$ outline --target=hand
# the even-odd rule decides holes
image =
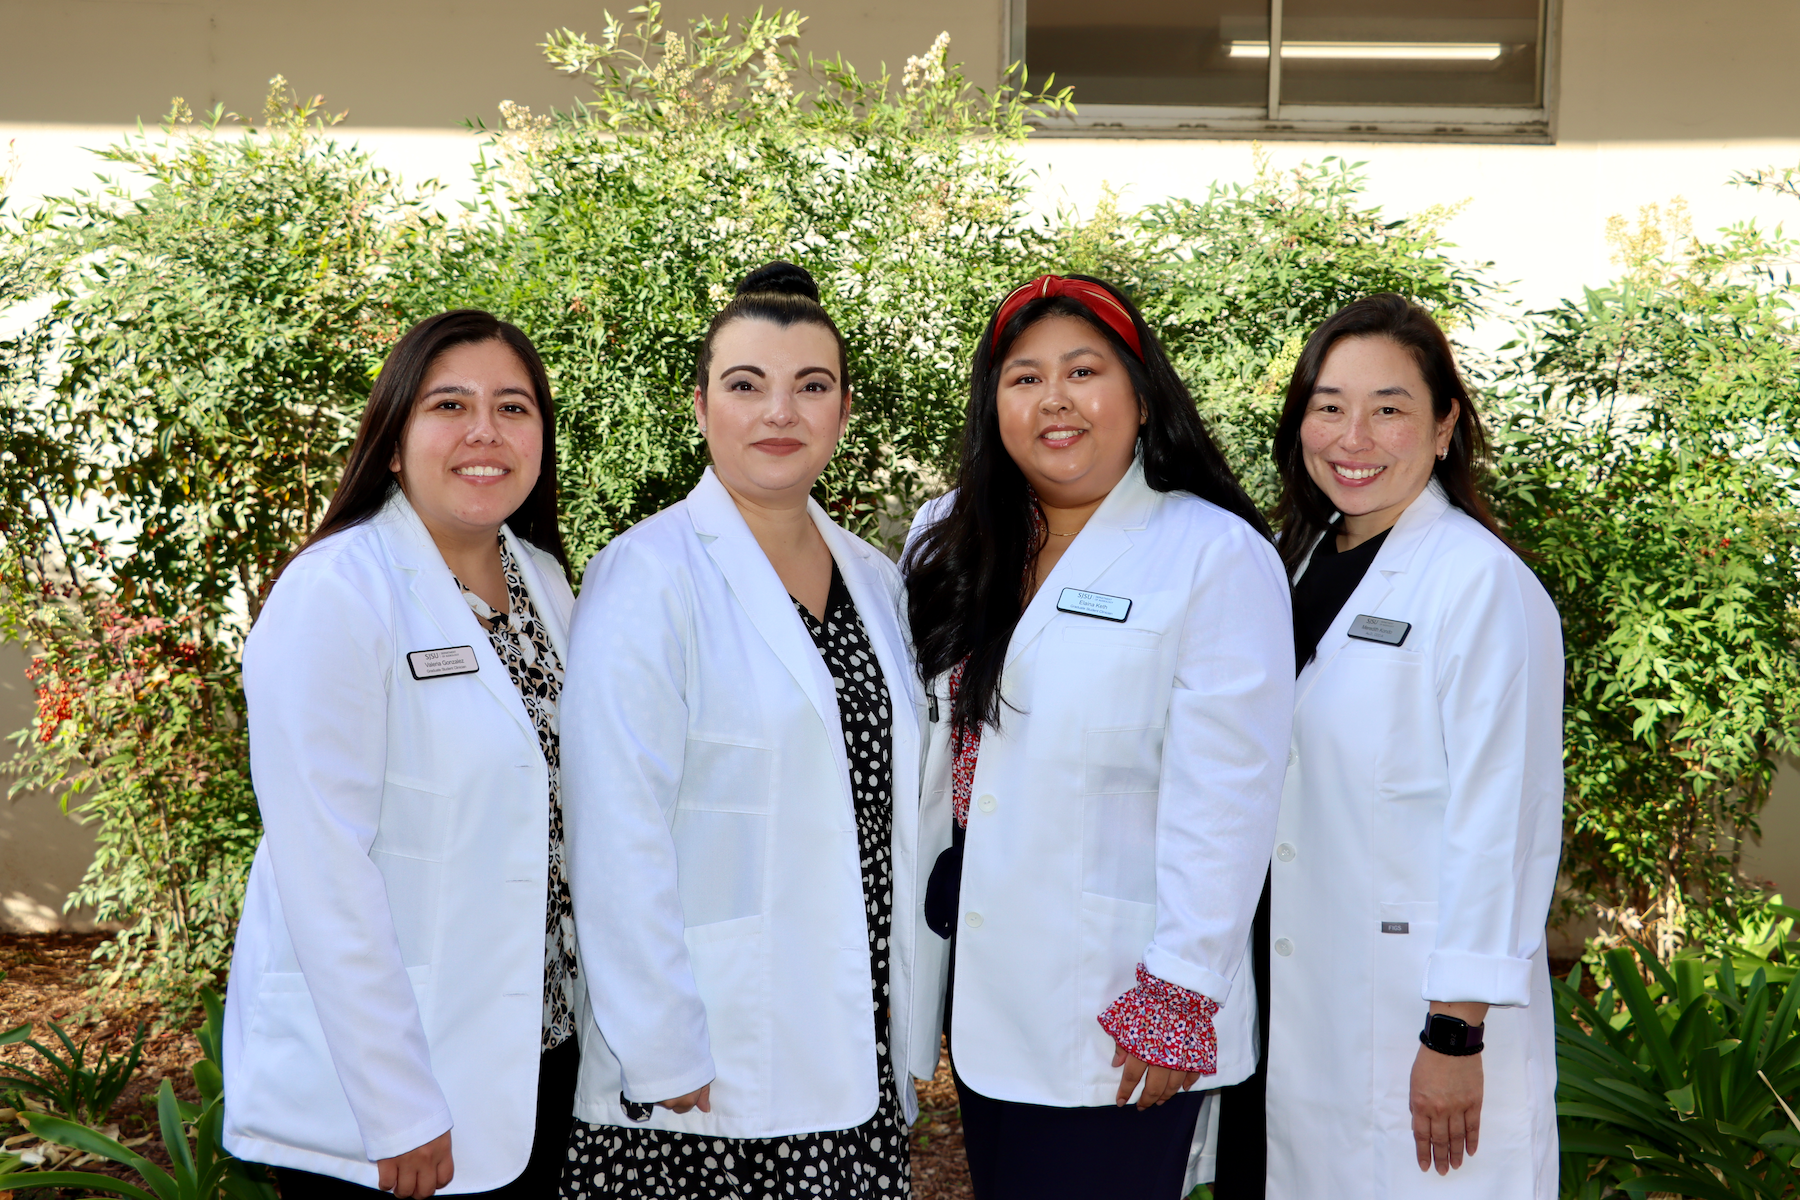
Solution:
[[[398,1200],[423,1200],[450,1183],[454,1174],[450,1131],[446,1131],[432,1141],[396,1157],[378,1160],[378,1187],[384,1191],[391,1191]]]
[[[668,1109],[677,1114],[683,1114],[695,1108],[710,1114],[710,1082],[697,1090],[681,1096],[658,1102],[657,1105]]]
[[[1421,1171],[1428,1171],[1434,1163],[1440,1176],[1462,1165],[1465,1152],[1471,1156],[1477,1151],[1483,1090],[1483,1070],[1480,1054],[1459,1057],[1443,1055],[1420,1044],[1411,1075],[1410,1107],[1418,1161]]]
[[[1135,1107],[1140,1111],[1155,1105],[1160,1105],[1192,1086],[1199,1076],[1197,1072],[1180,1071],[1149,1064],[1126,1051],[1115,1042],[1115,1053],[1112,1064],[1114,1068],[1123,1067],[1116,1105],[1123,1106],[1128,1103],[1140,1080],[1144,1081],[1144,1089]]]

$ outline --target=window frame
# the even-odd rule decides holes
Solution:
[[[1320,135],[1357,140],[1467,141],[1542,144],[1554,143],[1559,73],[1562,0],[1542,0],[1539,48],[1542,85],[1540,108],[1515,107],[1281,104],[1279,100],[1281,57],[1278,52],[1284,0],[1270,0],[1271,44],[1268,103],[1259,114],[1253,108],[1158,105],[1082,104],[1076,96],[1077,115],[1041,113],[1031,120],[1036,136],[1065,137],[1318,139]],[[1026,60],[1026,11],[1029,0],[1002,0],[1006,55],[1001,71]]]

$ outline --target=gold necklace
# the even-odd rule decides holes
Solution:
[[[1077,536],[1080,531],[1068,533],[1060,533],[1050,530],[1046,527],[1045,533],[1050,537],[1067,538],[1072,538]]]

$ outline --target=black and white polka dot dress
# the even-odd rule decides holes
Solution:
[[[886,683],[864,627],[835,565],[823,623],[796,602],[796,607],[837,685],[839,715],[849,759],[860,852],[873,981],[872,1003],[880,1094],[877,1113],[854,1129],[763,1139],[720,1138],[672,1131],[576,1123],[561,1191],[562,1200],[785,1200],[790,1197],[850,1200],[911,1200],[908,1129],[898,1099],[887,1041],[889,937],[892,913],[891,842],[892,818],[891,711]]]

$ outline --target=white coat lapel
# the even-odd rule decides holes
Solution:
[[[1380,606],[1394,589],[1397,576],[1404,574],[1425,537],[1448,507],[1448,499],[1434,477],[1423,493],[1402,513],[1362,579],[1321,638],[1315,655],[1296,680],[1296,711],[1310,693],[1321,674],[1349,643],[1349,625],[1361,614],[1388,615],[1405,621],[1406,613],[1380,614]],[[1335,536],[1330,530],[1324,536]]]
[[[834,682],[782,583],[727,491],[709,467],[687,499],[687,510],[697,535],[760,635],[796,680],[821,717],[846,781],[849,776]]]
[[[1013,633],[1005,660],[1009,666],[1035,639],[1056,613],[1061,590],[1068,587],[1086,589],[1133,545],[1128,530],[1144,528],[1159,497],[1144,480],[1141,459],[1132,465],[1054,566],[1027,607]]]
[[[471,645],[478,663],[477,677],[536,744],[536,732],[507,670],[492,647],[488,634],[463,598],[459,586],[419,517],[397,487],[375,522],[396,565],[411,576],[411,593],[445,637],[444,646]],[[436,647],[402,647],[402,653]]]

